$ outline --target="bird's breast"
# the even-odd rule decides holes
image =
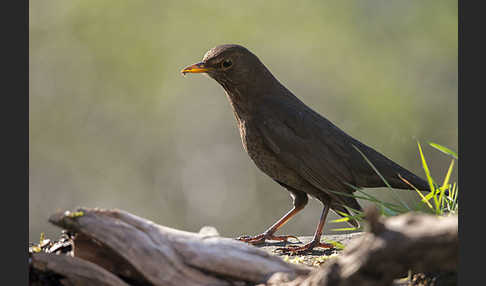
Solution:
[[[262,155],[267,153],[266,148],[264,144],[263,138],[259,134],[258,127],[252,123],[247,120],[243,119],[239,119],[238,122],[241,140],[242,140],[242,144],[245,150],[248,154],[252,160],[260,161],[259,159]]]
[[[258,122],[254,122],[250,120],[243,120],[238,120],[239,129],[243,147],[257,167],[263,172],[272,178],[291,186],[300,187],[304,183],[298,174],[283,164],[278,158],[274,152],[267,147],[262,136],[261,135],[257,126]]]

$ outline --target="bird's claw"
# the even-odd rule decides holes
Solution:
[[[297,240],[298,243],[302,242],[298,239],[298,237],[291,235],[275,235],[262,234],[254,236],[244,235],[237,238],[236,239],[240,241],[246,242],[252,244],[259,244],[263,243],[267,240],[272,240],[279,241],[288,242],[288,239],[292,238],[296,240]]]
[[[294,246],[284,247],[278,248],[274,250],[276,252],[287,253],[291,255],[302,254],[303,254],[312,250],[316,247],[329,248],[334,248],[334,245],[326,243],[318,242],[311,242],[302,246]]]

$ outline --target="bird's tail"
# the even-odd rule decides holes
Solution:
[[[357,142],[358,147],[354,146],[361,154],[357,155],[363,156],[373,164],[381,175],[376,174],[376,170],[372,171],[370,167],[366,165],[370,163],[363,160],[362,164],[366,166],[367,171],[372,173],[367,176],[363,176],[360,187],[385,187],[383,180],[383,177],[392,188],[413,190],[415,188],[422,191],[430,191],[430,187],[428,182],[388,158],[375,150],[359,142]]]

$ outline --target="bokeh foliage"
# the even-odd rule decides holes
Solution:
[[[275,76],[304,101],[354,137],[375,148],[424,178],[416,141],[433,141],[457,151],[458,20],[456,0],[411,1],[368,0],[364,1],[251,1],[69,0],[29,1],[30,25],[30,124],[29,229],[31,241],[36,241],[41,231],[56,236],[59,230],[48,225],[47,217],[57,209],[71,209],[78,206],[120,208],[169,226],[194,231],[207,224],[215,226],[223,235],[256,234],[278,219],[291,205],[287,192],[255,168],[243,150],[232,112],[221,88],[214,81],[202,76],[181,77],[180,69],[199,60],[208,49],[221,43],[240,43],[256,53]],[[282,230],[311,236],[319,218],[320,204],[312,200],[308,207]],[[430,148],[424,150],[434,177],[440,179],[448,168],[449,159]],[[417,199],[415,192],[401,191],[406,200]],[[387,197],[384,190],[371,190],[375,196]]]

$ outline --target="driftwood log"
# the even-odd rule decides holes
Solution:
[[[411,213],[391,218],[384,221],[379,218],[376,209],[371,209],[366,213],[370,228],[370,232],[350,242],[344,251],[337,257],[309,275],[293,279],[279,273],[274,275],[266,284],[271,285],[297,285],[301,286],[320,285],[334,285],[347,286],[358,285],[362,286],[383,285],[392,285],[395,278],[402,277],[410,270],[416,272],[457,271],[459,242],[458,237],[458,224],[457,217],[438,217],[430,215],[421,215]],[[447,282],[448,285],[456,285],[455,281]]]
[[[72,241],[72,249],[64,254],[58,254],[48,250],[30,254],[31,285],[46,285],[46,276],[53,281],[52,285],[105,285],[391,285],[394,279],[405,275],[409,269],[420,272],[439,271],[456,271],[458,258],[457,217],[439,217],[412,213],[383,220],[374,212],[368,212],[369,231],[353,239],[341,254],[317,268],[288,263],[269,252],[233,239],[220,237],[214,228],[205,228],[199,233],[186,232],[159,225],[121,210],[79,209],[74,212],[57,213],[50,217],[50,222],[74,234]]]

